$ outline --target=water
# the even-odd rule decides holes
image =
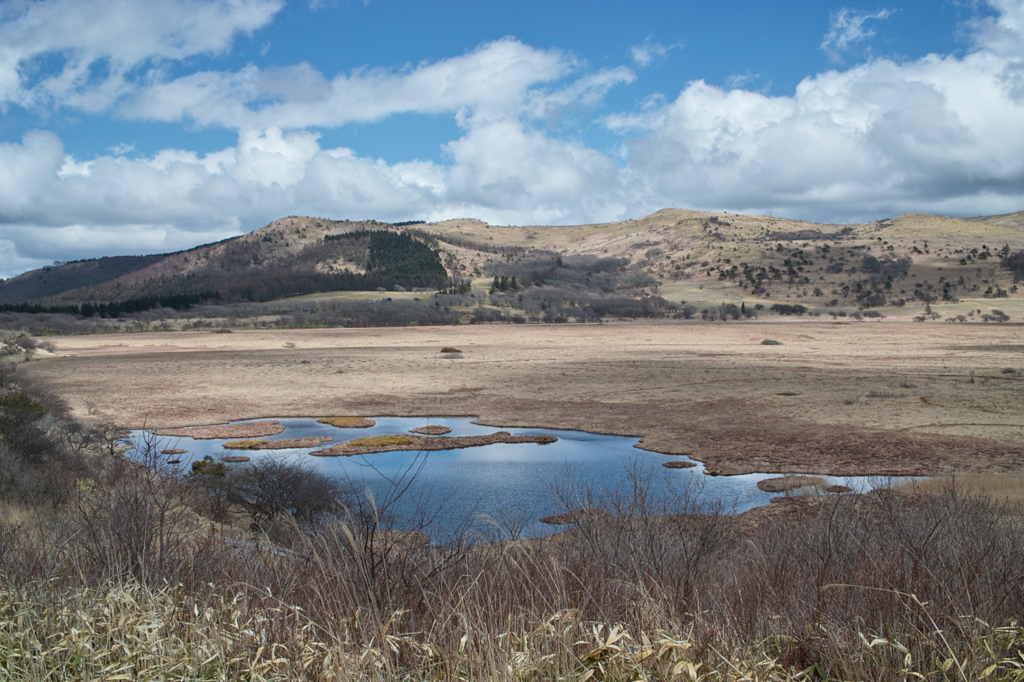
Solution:
[[[343,429],[318,423],[314,418],[280,418],[285,431],[268,439],[328,436],[335,440],[314,448],[248,451],[225,450],[222,445],[232,439],[197,440],[179,437],[159,437],[158,449],[179,448],[188,452],[178,457],[187,472],[191,461],[242,454],[252,458],[283,457],[314,465],[320,472],[343,479],[353,490],[370,492],[380,505],[393,498],[396,487],[409,489],[392,506],[399,526],[418,526],[417,513],[432,517],[431,536],[444,535],[466,522],[483,532],[520,528],[525,535],[534,536],[555,531],[560,527],[539,523],[537,519],[587,505],[583,491],[589,487],[598,493],[625,492],[636,479],[643,480],[655,498],[664,502],[675,500],[675,508],[665,511],[698,511],[715,508],[727,513],[739,513],[767,503],[777,495],[758,490],[756,482],[778,474],[753,474],[730,476],[707,476],[701,463],[690,469],[669,469],[661,466],[664,462],[689,458],[648,452],[634,447],[638,439],[565,430],[500,428],[478,425],[469,418],[412,418],[376,417],[373,428]],[[486,435],[502,429],[516,435],[550,435],[559,439],[553,444],[497,444],[453,450],[423,452],[400,451],[349,457],[312,457],[308,452],[358,437],[406,433],[427,424],[450,427],[450,436]],[[828,484],[845,485],[860,493],[890,481],[872,477],[828,478]],[[142,432],[132,432],[135,439],[142,438]]]

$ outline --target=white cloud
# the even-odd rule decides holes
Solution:
[[[739,89],[760,78],[760,74],[755,74],[749,71],[742,74],[732,74],[726,79],[725,86],[728,89]]]
[[[831,14],[830,30],[824,37],[819,48],[827,53],[833,61],[842,62],[841,53],[858,43],[862,42],[874,36],[875,32],[865,26],[866,22],[883,20],[889,18],[894,11],[885,9],[869,14],[856,12],[847,8],[843,8]]]
[[[295,128],[342,125],[353,122],[373,122],[394,114],[412,112],[433,114],[469,110],[474,117],[489,119],[517,116],[525,106],[541,113],[550,106],[564,105],[570,99],[588,106],[603,96],[611,86],[633,80],[632,72],[622,67],[583,77],[579,82],[548,92],[536,86],[561,80],[580,65],[570,54],[555,50],[538,50],[509,37],[482,45],[464,55],[394,70],[362,68],[329,79],[308,64],[265,70],[250,66],[236,73],[202,72],[142,88],[127,101],[123,113],[129,117],[161,121],[176,121],[186,118],[204,126],[216,125],[243,130],[262,130],[270,127]]]
[[[644,68],[651,66],[654,62],[664,60],[671,50],[679,45],[666,46],[655,40],[652,36],[648,36],[641,44],[630,47],[630,55],[633,60],[639,67]]]
[[[0,17],[0,107],[12,103],[27,107],[67,107],[99,112],[135,89],[137,79],[145,80],[157,72],[153,65],[165,60],[180,60],[194,55],[223,53],[238,33],[250,33],[266,25],[283,5],[283,0],[90,0],[42,0],[16,4]],[[61,66],[55,74],[41,66],[40,59],[56,58]],[[142,74],[132,72],[141,68]]]
[[[184,150],[164,150],[147,159],[105,156],[81,162],[65,154],[59,137],[47,132],[31,132],[19,143],[0,144],[0,239],[13,243],[21,257],[48,261],[101,255],[172,250],[254,229],[284,215],[301,214],[356,218],[405,219],[411,216],[432,219],[471,215],[497,223],[555,222],[617,219],[637,211],[641,187],[628,187],[617,165],[601,153],[577,143],[555,139],[516,120],[471,121],[465,135],[445,146],[450,166],[423,160],[392,164],[362,157],[348,148],[322,149],[315,133],[276,129],[242,133],[236,146],[203,156]]]
[[[700,81],[689,84],[675,101],[643,119],[651,133],[630,145],[631,168],[648,178],[656,192],[670,202],[756,211],[829,221],[868,218],[914,210],[976,214],[1018,210],[1024,203],[1024,105],[1012,99],[999,78],[1007,63],[984,49],[961,58],[932,55],[904,65],[881,59],[844,72],[831,71],[803,80],[792,97],[772,97],[741,90],[725,91]]]
[[[599,107],[612,88],[636,82],[637,74],[625,65],[594,71],[567,52],[538,49],[508,37],[449,58],[392,69],[365,68],[327,76],[305,62],[270,70],[250,66],[235,72],[202,71],[171,80],[152,70],[141,80],[122,71],[89,86],[81,72],[66,67],[53,83],[31,74],[17,58],[15,92],[45,103],[45,91],[72,93],[84,109],[115,98],[119,115],[227,127],[239,131],[237,144],[209,153],[169,148],[145,157],[123,145],[93,159],[74,158],[54,132],[31,131],[18,142],[0,142],[0,255],[8,272],[29,263],[107,254],[177,249],[251,230],[283,215],[308,214],[340,218],[427,219],[473,216],[498,224],[567,223],[622,219],[671,205],[767,213],[832,222],[869,219],[911,211],[981,215],[1021,210],[1024,201],[1024,0],[991,0],[997,16],[969,23],[971,50],[965,55],[933,55],[903,63],[882,59],[806,77],[789,97],[744,90],[757,77],[743,73],[723,88],[695,80],[673,98],[650,94],[633,110],[602,116],[602,126],[628,140],[614,158],[558,131],[552,123]],[[418,160],[389,163],[343,147],[325,148],[314,128],[373,121],[408,112],[452,115],[460,126],[457,139],[446,141],[442,162]],[[248,30],[240,19],[184,47],[160,34],[148,54],[170,59],[190,51],[226,49],[236,31]],[[877,13],[834,21],[835,37],[826,41],[832,49],[847,50],[871,33],[864,21],[881,19]],[[224,0],[209,6],[225,9],[263,8],[268,18],[277,4],[252,0]],[[94,47],[82,48],[66,64],[93,64]],[[0,88],[11,53],[16,54],[0,39]],[[31,12],[19,9],[12,21],[24,23]],[[127,47],[118,64],[135,63]],[[182,8],[189,3],[165,1],[163,6]],[[57,7],[57,0],[24,6]]]

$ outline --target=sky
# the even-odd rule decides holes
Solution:
[[[861,222],[914,212],[961,216],[992,215],[1024,210],[1024,0],[896,0],[861,4],[829,0],[616,1],[574,0],[290,0],[0,0],[0,278],[63,260],[174,251],[238,235],[288,215],[392,221],[475,217],[497,225],[594,223],[636,218],[667,207],[772,215],[828,223]]]

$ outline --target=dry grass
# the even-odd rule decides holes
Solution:
[[[553,491],[572,525],[566,532],[531,541],[520,536],[525,510],[503,513],[482,530],[433,524],[428,512],[396,517],[395,506],[409,488],[402,480],[373,497],[321,480],[326,506],[305,507],[292,492],[308,499],[312,469],[281,467],[272,457],[257,466],[225,471],[223,463],[207,461],[205,476],[188,476],[159,453],[158,438],[132,442],[133,461],[106,452],[83,452],[66,461],[78,476],[66,490],[65,498],[44,494],[0,515],[0,680],[74,679],[507,680],[842,680],[973,679],[1019,680],[1023,672],[1023,516],[951,486],[937,493],[877,491],[868,495],[795,497],[734,517],[690,487],[655,496],[652,471],[633,467],[624,486],[608,490],[574,482]]]
[[[555,437],[544,435],[515,436],[506,431],[501,431],[485,435],[451,437],[440,435],[436,436],[408,435],[400,434],[360,438],[340,443],[329,448],[312,452],[309,454],[322,457],[347,456],[392,451],[427,451],[448,450],[483,446],[498,443],[524,443],[549,444],[558,441]]]
[[[1019,565],[1018,524],[967,498],[938,495],[907,498],[891,495],[792,502],[791,516],[760,514],[747,534],[741,520],[710,513],[643,517],[619,515],[629,507],[659,511],[641,491],[625,498],[610,497],[615,515],[598,508],[566,520],[577,527],[546,540],[506,542],[479,547],[454,542],[433,544],[417,533],[394,533],[348,516],[313,533],[293,535],[291,551],[224,536],[224,543],[182,547],[173,581],[145,571],[146,579],[95,571],[96,556],[76,553],[76,571],[16,562],[46,550],[44,535],[22,532],[15,536],[8,519],[0,520],[0,545],[18,553],[0,553],[0,572],[12,578],[0,585],[0,679],[327,680],[729,680],[1020,680],[1024,669],[1024,630],[1012,618],[1024,601],[1018,580],[1007,580]],[[75,539],[64,550],[79,552]]]
[[[227,449],[241,449],[252,450],[261,449],[270,442],[267,440],[259,440],[247,439],[245,440],[231,441],[223,444],[223,447]]]
[[[273,435],[283,432],[286,428],[274,419],[265,421],[251,422],[236,424],[224,424],[212,426],[201,426],[181,428],[162,429],[155,431],[155,435],[169,437],[187,437],[197,439],[250,438]]]
[[[1005,504],[1018,509],[1024,508],[1024,476],[1003,474],[999,475],[962,473],[949,476],[919,480],[906,484],[907,489],[929,493],[937,493],[955,486],[965,494],[984,496],[999,504]]]
[[[422,435],[444,435],[450,433],[453,429],[440,425],[430,425],[411,429],[411,432]]]
[[[793,475],[762,480],[757,483],[757,487],[764,491],[774,493],[789,492],[803,488],[824,488],[827,481],[823,478],[815,476],[800,476]]]
[[[317,446],[325,442],[332,441],[333,437],[323,436],[308,436],[299,438],[267,440],[246,440],[232,441],[222,444],[225,449],[260,450],[303,449]]]
[[[562,428],[644,437],[643,447],[668,454],[689,453],[715,473],[779,472],[834,475],[933,475],[955,471],[1019,472],[1024,451],[1024,393],[1021,376],[1001,373],[1019,354],[1021,328],[1013,325],[906,324],[888,321],[839,325],[824,321],[762,321],[714,324],[626,324],[545,326],[261,331],[218,336],[191,332],[56,338],[57,349],[77,351],[65,357],[25,364],[23,371],[50,381],[82,417],[121,421],[133,427],[164,427],[259,417],[372,414],[428,417],[478,415],[481,423],[504,427]],[[474,351],[457,367],[432,361],[444,344]],[[165,380],[168,375],[203,391],[181,391]],[[872,392],[897,396],[886,400],[860,399]],[[779,339],[783,346],[760,346],[763,338]],[[295,341],[297,349],[281,350],[286,338]]]
[[[372,420],[360,417],[326,417],[316,420],[320,423],[330,425],[339,428],[368,428],[374,426],[376,422]]]
[[[386,435],[371,437],[365,437],[354,439],[343,444],[353,448],[381,448],[395,446],[406,446],[415,444],[419,441],[414,437],[396,434],[397,435]]]

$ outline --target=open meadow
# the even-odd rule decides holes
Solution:
[[[687,454],[706,463],[709,473],[794,472],[839,475],[933,475],[957,471],[1019,473],[1024,465],[1024,332],[1020,325],[780,320],[721,323],[624,323],[576,325],[493,325],[421,328],[236,331],[232,333],[182,332],[52,337],[57,357],[27,364],[24,371],[47,382],[70,402],[74,414],[95,421],[110,420],[136,429],[194,425],[262,417],[353,415],[364,416],[475,416],[488,425],[558,428],[643,437],[642,448],[672,454]],[[462,355],[442,354],[442,347],[457,347]]]
[[[165,332],[50,337],[30,362],[3,366],[0,465],[0,679],[29,679],[510,680],[973,679],[1020,680],[1024,653],[1021,523],[1024,346],[1019,325],[785,320],[690,322]],[[917,485],[862,494],[795,495],[735,516],[684,485],[666,498],[639,474],[614,489],[597,482],[565,498],[564,532],[527,540],[515,512],[492,517],[485,529],[433,533],[429,513],[408,527],[391,518],[402,488],[372,498],[299,462],[232,456],[187,471],[158,440],[136,441],[130,458],[121,456],[121,425],[154,429],[263,417],[376,417],[474,415],[493,427],[536,426],[641,436],[643,448],[702,459],[709,473],[908,474],[937,476]]]

